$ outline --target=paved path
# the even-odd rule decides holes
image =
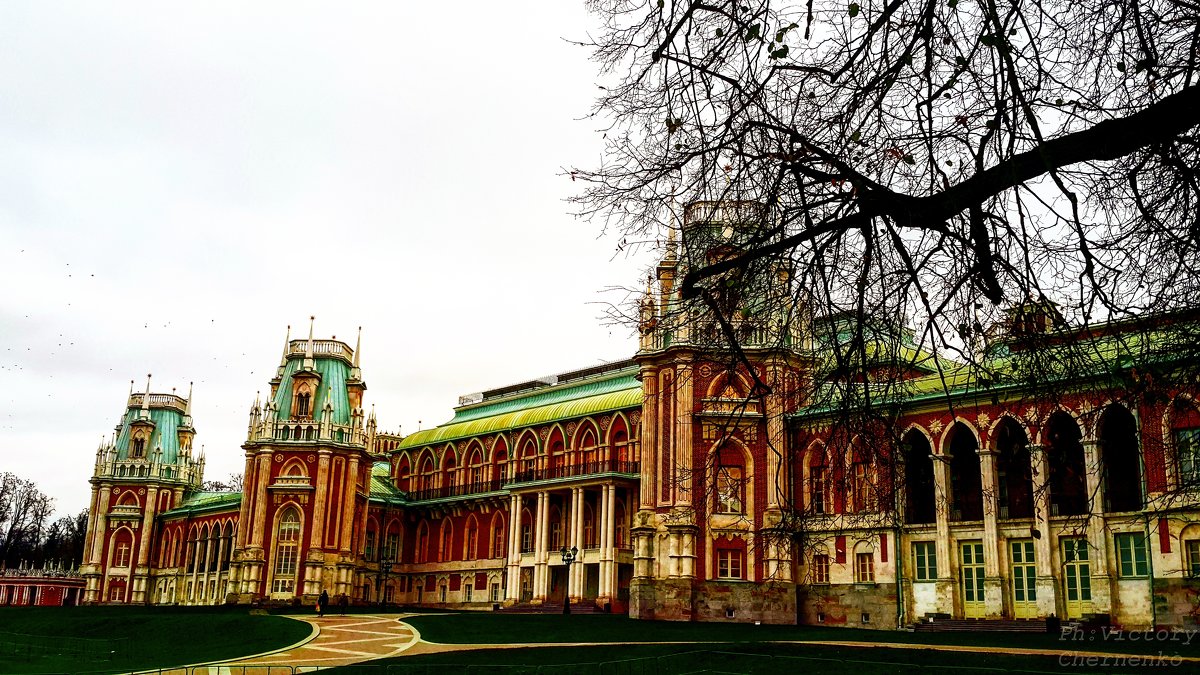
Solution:
[[[318,617],[291,617],[314,626],[313,635],[301,643],[274,652],[212,664],[160,671],[164,675],[289,675],[395,656],[487,649],[636,645],[694,645],[700,649],[735,645],[740,643],[688,642],[615,642],[467,644],[434,643],[424,640],[416,629],[402,620],[410,614],[374,614]],[[1142,655],[1050,649],[852,641],[768,641],[779,644],[923,650],[1059,657],[1069,659],[1073,656],[1121,659]],[[1200,663],[1198,657],[1181,657],[1181,662]]]
[[[314,627],[313,635],[301,643],[274,652],[216,663],[162,671],[163,675],[285,675],[314,672],[323,668],[354,664],[373,659],[398,655],[418,643],[419,635],[412,627],[398,620],[404,615],[383,615],[354,614],[319,617],[291,617],[308,623]]]

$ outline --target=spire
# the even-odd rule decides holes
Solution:
[[[152,375],[148,373],[147,378],[147,382],[145,394],[144,394],[142,403],[140,417],[144,419],[149,418],[149,410],[150,388]]]
[[[290,325],[288,325],[285,336],[285,342],[281,359],[280,365],[283,366],[286,362],[289,353],[290,347]]]
[[[192,402],[193,390],[194,382],[189,382],[189,390],[187,398],[185,404],[185,416],[189,417],[191,416]]]
[[[352,367],[356,368],[360,368],[360,359],[359,355],[360,353],[361,339],[362,327],[359,325],[355,348],[354,350]]]
[[[303,364],[303,369],[312,371],[315,367],[314,358],[314,350],[313,327],[315,319],[315,316],[310,316],[310,329]]]
[[[314,344],[313,333],[315,318],[315,316],[310,316],[310,328],[307,345],[305,356],[307,360],[313,358]]]

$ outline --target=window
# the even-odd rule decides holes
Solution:
[[[440,603],[444,605],[447,601],[447,585],[440,585]]]
[[[124,540],[117,545],[116,552],[114,559],[113,567],[128,567],[130,563],[131,547],[129,543]]]
[[[469,583],[464,585],[464,602],[469,603],[473,601],[473,585]]]
[[[373,530],[367,530],[365,538],[365,544],[364,557],[369,560],[374,560],[374,555],[376,532]]]
[[[439,551],[439,561],[447,561],[451,560],[452,550],[452,527],[448,520],[442,525],[441,540]]]
[[[868,468],[867,464],[860,462],[856,462],[853,466],[852,498],[856,509],[861,512],[873,511],[873,507],[869,487]]]
[[[549,551],[556,551],[563,547],[561,546],[562,532],[562,524],[560,520],[555,519],[550,522],[550,532]]]
[[[399,541],[400,537],[399,532],[394,530],[388,532],[385,545],[384,556],[386,560],[398,561],[399,547]]]
[[[294,593],[300,528],[300,521],[298,513],[295,509],[290,508],[285,511],[278,524],[276,542],[276,559],[272,593]]]
[[[503,522],[496,519],[493,523],[493,536],[491,552],[490,558],[502,558],[505,554],[504,550],[505,546],[504,538],[505,530],[503,526]]]
[[[813,556],[812,569],[812,584],[829,584],[830,557],[826,554],[816,554]]]
[[[741,467],[729,466],[722,466],[718,468],[717,492],[717,513],[732,514],[740,514],[744,512],[743,501],[743,473]]]
[[[298,394],[296,404],[296,418],[306,418],[310,416],[310,394],[305,392]]]
[[[109,600],[112,602],[119,602],[123,601],[124,595],[124,586],[114,585],[110,589],[110,593]]]
[[[1114,535],[1119,568],[1119,576],[1123,578],[1140,577],[1148,576],[1148,564],[1145,537],[1140,533],[1121,533]]]
[[[521,553],[533,552],[532,533],[532,528],[530,523],[522,523],[521,530]]]
[[[815,466],[810,468],[810,500],[812,512],[816,514],[825,514],[825,485],[824,474],[825,468],[822,466]]]
[[[472,520],[468,525],[465,535],[466,540],[465,553],[465,559],[470,560],[474,560],[477,556],[477,551],[478,531],[476,523]]]
[[[1200,427],[1174,430],[1174,436],[1179,472],[1179,486],[1189,488],[1200,487]]]
[[[874,568],[873,553],[856,553],[855,576],[855,583],[874,583],[875,578],[874,573]]]
[[[936,556],[936,546],[934,542],[914,542],[915,574],[917,581],[932,581],[937,579],[938,574]]]
[[[490,596],[492,602],[499,602],[501,598],[500,597],[500,592],[501,588],[499,583],[492,583],[490,587]]]
[[[132,457],[135,458],[141,458],[145,456],[145,437],[139,436],[134,439]]]
[[[743,552],[735,549],[717,549],[718,572],[717,577],[723,579],[743,579]]]
[[[1188,540],[1184,542],[1184,548],[1186,568],[1185,568],[1187,575],[1193,578],[1200,578],[1200,540]]]

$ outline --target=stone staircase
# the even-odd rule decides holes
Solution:
[[[1043,619],[955,619],[945,614],[927,614],[921,621],[908,625],[909,629],[915,632],[1012,632],[1043,633],[1047,632],[1047,622]]]
[[[546,603],[540,604],[520,603],[507,607],[501,607],[495,611],[502,613],[527,614],[563,614],[563,603]],[[571,614],[599,614],[604,613],[603,608],[597,607],[593,602],[586,602],[580,603],[572,602],[570,608]]]

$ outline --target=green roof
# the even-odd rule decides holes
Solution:
[[[198,511],[231,510],[240,507],[243,495],[241,492],[210,492],[202,491],[191,493],[185,496],[182,502],[172,509],[163,513],[163,517],[179,516]]]
[[[370,487],[370,498],[378,500],[403,500],[404,493],[397,489],[392,482],[390,462],[384,461],[379,461],[374,463],[372,467]]]
[[[166,463],[175,463],[178,458],[179,445],[178,440],[178,428],[183,425],[183,414],[173,408],[150,408],[148,411],[150,420],[154,423],[154,429],[146,447],[146,457],[152,459],[156,451],[161,448],[163,454],[161,462]],[[122,418],[120,429],[116,442],[118,460],[129,460],[130,449],[131,424],[140,418],[141,409],[137,407],[130,407]]]
[[[311,412],[314,419],[320,420],[326,402],[332,390],[333,424],[346,425],[350,424],[351,411],[346,383],[349,378],[351,366],[339,358],[322,358],[319,354],[314,360],[314,370],[320,375],[320,383],[314,395]],[[280,420],[284,420],[292,405],[292,376],[302,370],[303,359],[293,354],[286,363],[280,384],[273,401],[280,414]]]
[[[640,380],[636,379],[637,367],[623,369],[594,378],[551,386],[458,408],[453,419],[443,425],[409,435],[399,445],[400,449],[422,446],[574,418],[640,406],[643,398]]]
[[[1010,389],[1027,391],[1032,381],[1060,385],[1073,381],[1119,376],[1127,368],[1170,364],[1189,352],[1180,345],[1194,345],[1196,326],[1184,324],[1155,329],[1143,329],[1104,333],[1093,337],[1081,336],[1065,331],[1038,336],[1038,340],[1057,341],[1057,344],[1033,344],[1024,350],[1013,351],[1009,348],[1016,343],[998,343],[978,365],[959,364],[939,359],[943,366],[942,371],[904,381],[894,388],[894,402],[913,403],[948,397],[958,397],[985,392],[998,394]],[[796,412],[795,417],[819,415],[833,411],[836,406],[830,395],[812,397],[816,404]],[[822,391],[828,393],[834,391],[830,385],[823,385]]]

